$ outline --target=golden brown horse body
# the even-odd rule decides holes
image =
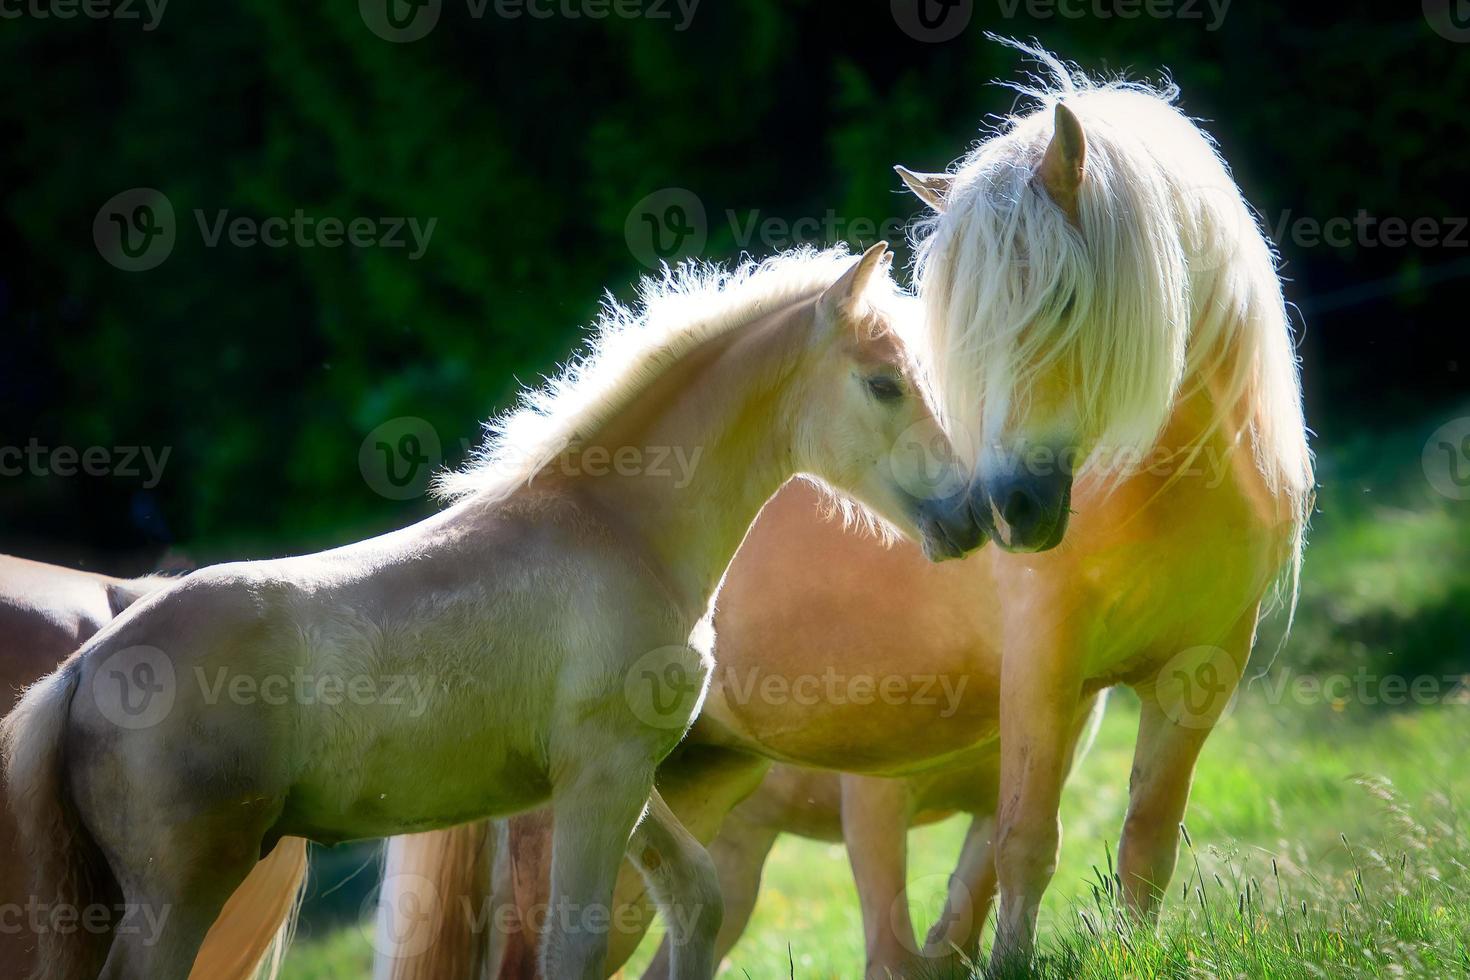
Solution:
[[[0,713],[8,713],[24,688],[52,671],[97,631],[141,597],[166,587],[172,580],[162,576],[121,579],[0,554]],[[209,936],[191,975],[196,980],[246,980],[270,954],[292,908],[306,869],[305,841],[290,839],[282,841],[255,869],[225,907]],[[0,960],[9,976],[24,976],[32,969],[37,938],[30,920],[26,868],[17,844],[15,823],[0,786],[0,908],[7,913],[0,929]]]

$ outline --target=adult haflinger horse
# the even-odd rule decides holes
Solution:
[[[641,316],[612,307],[591,354],[501,422],[478,464],[448,481],[456,503],[439,515],[396,533],[313,556],[210,567],[142,600],[100,632],[58,671],[30,689],[1,727],[8,778],[38,894],[78,907],[97,894],[169,917],[153,942],[119,928],[104,937],[43,935],[41,977],[184,978],[212,921],[260,856],[286,835],[333,841],[431,829],[550,803],[557,817],[550,882],[554,916],[541,955],[547,977],[601,976],[614,878],[625,850],[640,868],[677,938],[671,971],[679,977],[710,977],[721,904],[710,861],[652,790],[655,765],[678,743],[701,701],[710,663],[687,639],[759,507],[794,473],[809,473],[864,504],[939,560],[963,555],[986,540],[963,489],[938,499],[898,465],[906,438],[934,439],[921,349],[906,344],[900,328],[908,308],[887,278],[888,251],[880,244],[852,262],[839,253],[798,253],[727,276],[689,271],[648,287]],[[657,473],[590,463],[660,448],[700,454],[686,485]],[[268,680],[301,676],[333,679],[354,698],[265,697]],[[416,713],[373,693],[386,678],[416,678],[427,700]],[[677,711],[659,696],[655,712],[637,696],[644,674],[679,677]]]
[[[1118,863],[1126,904],[1146,922],[1154,918],[1176,862],[1179,831],[1198,754],[1239,682],[1262,611],[1281,590],[1292,600],[1314,483],[1288,321],[1272,250],[1208,137],[1172,104],[1174,94],[1127,83],[1096,84],[1039,51],[1032,51],[1051,70],[1052,83],[1027,90],[1040,107],[1011,119],[948,174],[902,174],[936,213],[921,227],[917,282],[932,334],[945,414],[975,439],[956,448],[980,464],[1001,547],[921,576],[902,546],[889,550],[816,519],[809,501],[781,496],[769,506],[739,554],[717,602],[715,683],[685,747],[660,773],[659,785],[690,828],[709,827],[755,784],[740,756],[892,776],[941,771],[999,734],[995,826],[967,847],[966,869],[977,914],[1000,892],[993,962],[1002,967],[1032,954],[1039,902],[1056,868],[1059,796],[1082,710],[1094,693],[1121,682],[1139,692],[1142,710]],[[772,703],[729,693],[756,668],[778,675],[823,674],[833,665],[854,674],[939,673],[972,680],[964,710],[946,718],[916,706]],[[862,885],[891,879],[902,864],[902,798],[870,784],[854,815],[871,830],[857,871],[865,907],[884,908]],[[401,862],[389,871],[419,871],[449,895],[465,893],[466,871]]]
[[[0,555],[0,713],[8,713],[22,689],[52,671],[84,642],[134,602],[176,581],[161,575],[124,579]],[[191,976],[204,980],[247,980],[257,976],[261,965],[274,966],[283,955],[298,888],[304,877],[306,858],[304,841],[289,837],[260,862],[231,897],[207,937]],[[50,929],[74,930],[91,912],[50,907],[31,897],[25,863],[18,849],[14,821],[0,793],[0,957],[9,975],[22,976],[30,972],[41,932]]]
[[[1040,899],[1055,870],[1060,831],[1057,816],[1071,721],[1085,692],[1118,682],[1133,685],[1144,702],[1117,865],[1128,906],[1153,918],[1175,866],[1179,832],[1198,753],[1233,692],[1250,653],[1262,605],[1277,582],[1294,594],[1314,485],[1294,350],[1273,251],[1209,138],[1172,104],[1173,95],[1130,84],[1095,85],[1042,52],[1032,51],[1053,71],[1054,87],[1033,91],[1046,105],[976,148],[951,175],[909,175],[909,183],[935,210],[921,245],[917,279],[933,338],[944,411],[953,418],[981,417],[976,442],[956,448],[980,462],[1004,554],[994,555],[1004,651],[1001,685],[1001,799],[995,836],[1000,902],[992,961],[1000,965],[1031,954]]]

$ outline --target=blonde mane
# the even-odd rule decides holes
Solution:
[[[683,263],[641,280],[636,307],[623,306],[608,293],[585,349],[539,387],[523,391],[516,407],[486,422],[487,438],[466,467],[437,476],[434,494],[447,501],[483,492],[498,500],[524,485],[581,438],[588,437],[612,419],[671,366],[707,342],[784,307],[820,293],[835,282],[854,260],[843,246],[826,250],[796,249],[759,262],[746,261],[731,270],[713,263]],[[867,298],[881,307],[901,301],[895,286],[885,278],[886,286],[875,284]]]
[[[1045,372],[1063,367],[1075,381],[1083,434],[1100,448],[1088,462],[1104,468],[1150,451],[1180,398],[1223,376],[1224,384],[1213,392],[1220,421],[1239,416],[1249,428],[1259,470],[1269,488],[1300,502],[1303,521],[1313,479],[1301,408],[1297,363],[1273,251],[1210,138],[1172,104],[1178,92],[1126,81],[1097,82],[1039,49],[1008,42],[1038,59],[1049,76],[1018,88],[1040,107],[1007,118],[957,166],[944,213],[931,216],[917,228],[916,288],[923,300],[943,411],[952,420],[982,415],[974,453],[994,441],[1009,417],[1027,410],[1033,383]],[[1087,139],[1086,175],[1079,199],[1080,232],[1032,182],[1052,133],[1054,105],[1060,100],[1081,120]]]

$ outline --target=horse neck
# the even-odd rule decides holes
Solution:
[[[1229,383],[1235,364],[1228,358],[1221,358],[1199,378],[1186,380],[1156,443],[1170,461],[1159,468],[1166,486],[1213,490],[1228,468],[1231,484],[1249,503],[1258,520],[1268,526],[1280,526],[1295,519],[1298,503],[1280,488],[1272,488],[1260,466],[1263,447],[1259,446],[1254,406],[1249,399],[1230,398]],[[1209,474],[1207,478],[1180,477],[1191,472]]]
[[[638,394],[617,417],[585,441],[581,459],[593,450],[600,458],[638,458],[643,471],[627,471],[615,465],[596,475],[586,467],[569,478],[608,520],[641,544],[671,590],[696,615],[701,614],[731,558],[763,505],[792,474],[791,449],[794,417],[788,383],[805,344],[814,304],[808,300],[716,337],[687,354]]]

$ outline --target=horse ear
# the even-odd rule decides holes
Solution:
[[[1036,173],[1036,178],[1044,190],[1063,211],[1074,226],[1080,227],[1079,194],[1085,171],[1086,141],[1081,121],[1065,104],[1058,102],[1055,107],[1053,135]]]
[[[848,271],[823,293],[818,302],[818,308],[823,315],[833,320],[841,320],[851,313],[879,272],[885,272],[893,260],[887,241],[882,241],[869,248]]]
[[[946,210],[948,197],[954,181],[953,175],[941,173],[921,173],[913,171],[901,165],[895,165],[895,170],[910,190],[937,212],[942,213]]]

